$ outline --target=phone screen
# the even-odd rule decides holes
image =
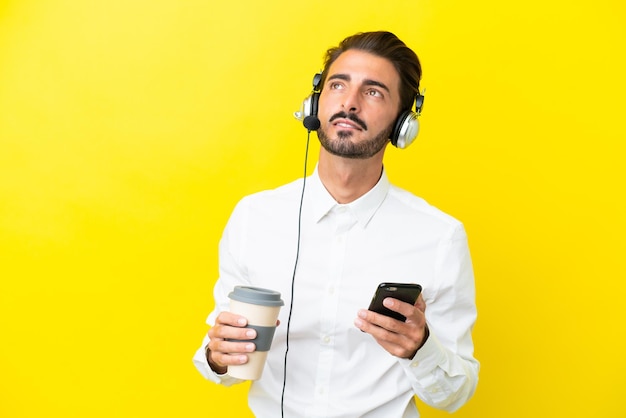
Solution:
[[[381,283],[377,288],[368,309],[375,312],[385,315],[404,322],[407,318],[402,315],[383,306],[383,300],[388,297],[391,297],[413,305],[416,301],[422,289],[422,288],[419,284],[409,283]]]

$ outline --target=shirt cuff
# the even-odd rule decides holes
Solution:
[[[230,386],[237,383],[243,382],[243,380],[232,377],[227,374],[219,374],[213,371],[208,363],[208,361],[206,358],[205,349],[202,345],[196,352],[193,358],[193,362],[195,366],[202,375],[207,379],[215,383],[220,384],[226,386]]]
[[[412,359],[400,359],[401,364],[409,374],[414,376],[418,380],[430,375],[434,369],[445,363],[446,359],[446,350],[436,336],[431,332],[427,340]]]

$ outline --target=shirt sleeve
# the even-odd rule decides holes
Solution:
[[[230,386],[234,384],[244,381],[225,374],[218,374],[211,369],[205,354],[205,348],[209,341],[208,336],[205,336],[202,346],[198,348],[193,357],[193,362],[198,371],[208,380],[226,386]]]
[[[213,289],[215,306],[207,318],[206,322],[209,327],[213,326],[219,313],[228,309],[229,302],[228,293],[237,285],[248,284],[246,271],[242,268],[240,263],[243,247],[236,247],[235,243],[242,245],[247,241],[239,235],[245,233],[247,218],[245,208],[242,200],[237,206],[233,212],[224,230],[219,246],[219,269],[220,275]],[[213,382],[227,386],[244,381],[225,374],[221,375],[216,373],[210,368],[204,349],[209,342],[208,334],[204,336],[200,347],[196,351],[193,357],[193,363],[200,373],[207,379]]]
[[[439,244],[435,269],[437,288],[425,295],[426,309],[425,313],[430,333],[429,338],[412,359],[401,359],[400,362],[410,379],[415,394],[424,402],[433,407],[453,412],[462,406],[474,393],[478,379],[479,363],[473,356],[473,343],[471,334],[476,318],[474,275],[465,232],[462,224],[457,224]]]

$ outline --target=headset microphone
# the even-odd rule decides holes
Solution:
[[[315,116],[313,115],[309,115],[304,118],[303,123],[304,127],[309,131],[315,131],[319,128],[321,124],[319,119]]]

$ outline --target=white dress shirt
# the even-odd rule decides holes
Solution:
[[[476,318],[474,279],[466,234],[461,223],[413,195],[390,184],[384,171],[377,185],[365,195],[350,204],[338,204],[321,183],[317,170],[306,181],[301,220],[301,234],[290,328],[284,410],[287,417],[419,417],[413,395],[434,407],[454,412],[471,397],[477,384],[479,364],[473,357],[472,328]],[[275,189],[244,197],[235,208],[224,231],[219,248],[220,276],[214,288],[215,308],[206,321],[211,326],[220,311],[228,310],[228,295],[236,285],[250,285],[279,291],[285,303],[262,377],[250,385],[249,405],[256,417],[279,417],[292,278],[297,248],[300,200],[303,179]],[[359,309],[367,307],[379,282],[411,282],[422,284],[430,337],[413,359],[400,359],[389,354],[368,334],[353,325]],[[206,336],[194,357],[194,364],[207,379],[227,386],[241,381],[226,375],[217,375],[209,367],[203,350],[209,340]]]

